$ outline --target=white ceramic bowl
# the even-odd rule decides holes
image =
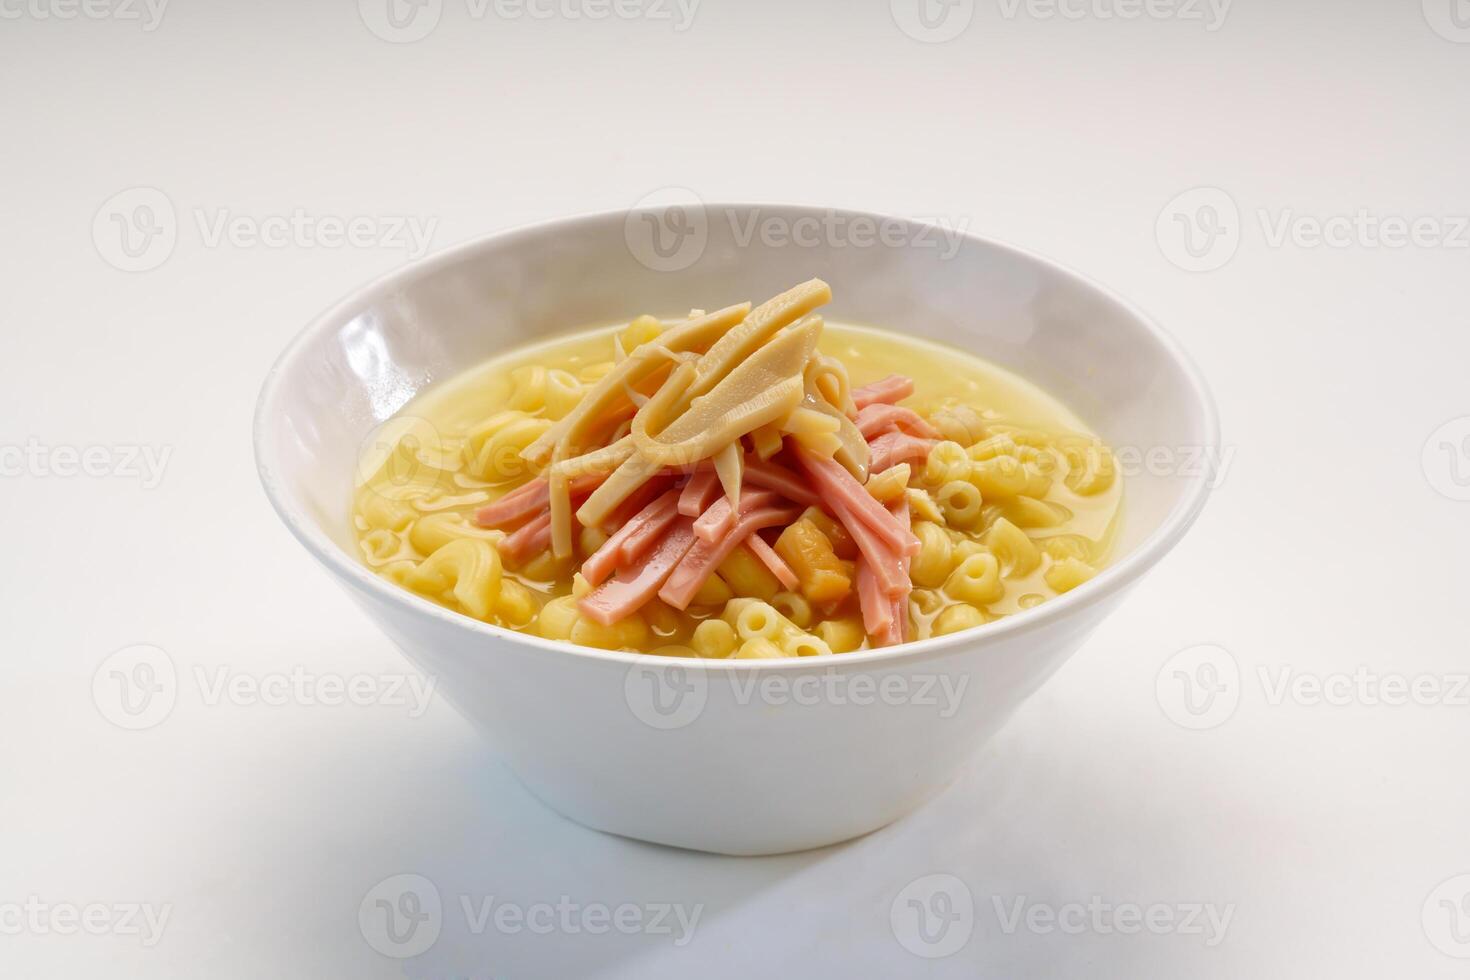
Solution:
[[[263,385],[255,422],[255,449],[264,490],[287,526],[451,702],[479,728],[529,789],[559,812],[590,827],[665,844],[733,854],[767,854],[815,847],[865,834],[904,815],[947,786],[970,755],[1074,652],[1131,586],[1177,542],[1200,511],[1208,491],[1208,473],[1151,467],[1127,477],[1124,526],[1114,562],[1091,582],[1025,613],[971,631],[880,651],[782,661],[685,661],[600,651],[529,637],[465,618],[399,589],[359,564],[351,538],[349,510],[357,456],[367,434],[417,393],[499,352],[553,334],[650,312],[666,316],[770,296],[799,280],[819,275],[834,287],[828,317],[946,341],[1009,367],[1065,401],[1115,447],[1193,451],[1214,459],[1219,429],[1207,388],[1180,348],[1141,312],[1104,289],[1033,255],[970,235],[949,244],[912,222],[852,212],[788,206],[712,205],[667,225],[659,250],[647,236],[659,228],[641,214],[610,213],[553,222],[486,238],[419,261],[359,290],[307,327],[280,357]],[[882,243],[863,246],[858,237],[868,227],[889,229]],[[752,222],[792,232],[792,239],[748,233]]]

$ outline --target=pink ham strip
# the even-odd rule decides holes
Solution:
[[[840,464],[831,459],[822,458],[803,450],[798,450],[797,456],[823,498],[823,503],[830,508],[840,506],[872,530],[883,543],[897,555],[912,555],[920,551],[919,539],[902,526],[886,508],[881,504]]]
[[[746,482],[775,490],[791,500],[806,506],[820,506],[820,501],[818,497],[798,474],[776,463],[747,457],[744,475]]]
[[[628,565],[647,551],[678,515],[676,509],[680,491],[671,489],[646,506],[620,528],[592,555],[586,559],[581,568],[582,574],[592,586],[599,586],[620,566]]]
[[[713,503],[720,490],[717,474],[712,469],[695,473],[685,487],[678,501],[678,513],[685,516],[698,517]]]
[[[515,564],[519,564],[528,557],[546,549],[550,546],[551,524],[551,516],[548,509],[500,541],[498,547],[502,557]]]
[[[894,595],[885,591],[864,555],[860,555],[857,562],[857,588],[865,629],[875,646],[881,647],[899,644],[906,641],[908,622],[908,598],[912,588],[909,574],[911,558],[905,555],[898,561],[905,585],[900,594]],[[911,522],[907,500],[899,500],[893,504],[890,511],[901,526],[909,529]]]
[[[850,512],[843,502],[835,502],[832,507],[834,515],[852,537],[871,572],[877,579],[885,595],[897,595],[912,586],[902,567],[903,558],[879,539],[872,529]]]
[[[511,524],[545,506],[549,501],[549,483],[543,478],[535,478],[475,512],[475,522],[481,526],[498,526]],[[541,498],[539,503],[534,501],[537,495]]]
[[[484,527],[504,528],[515,524],[549,507],[550,497],[549,482],[543,477],[537,477],[481,509],[475,514],[475,524]],[[598,486],[607,478],[605,474],[589,474],[572,480],[568,486],[572,495],[585,495]]]
[[[650,503],[662,496],[669,487],[673,474],[659,474],[649,479],[612,512],[603,526],[617,528],[631,520]]]
[[[736,522],[736,514],[729,501],[728,497],[721,495],[694,521],[694,533],[699,540],[712,543],[717,541],[731,530]],[[779,495],[769,490],[753,490],[742,493],[740,511],[742,515],[756,507],[774,504]]]
[[[877,579],[865,557],[859,554],[856,567],[856,586],[865,632],[876,641],[888,634],[893,624],[894,604]]]
[[[610,580],[579,600],[577,604],[580,614],[601,625],[611,625],[631,615],[652,599],[681,562],[694,543],[691,519],[677,515],[677,521],[659,541],[657,545],[640,564],[622,569]]]
[[[789,566],[759,534],[752,534],[745,542],[748,547],[775,576],[787,590],[797,590],[799,583],[798,577]]]
[[[926,458],[935,444],[934,440],[922,439],[900,431],[890,431],[879,436],[869,443],[869,459],[870,472],[879,473],[897,464]]]
[[[908,602],[912,587],[910,572],[912,556],[904,556],[900,561],[903,574],[908,585],[901,594],[892,598],[892,624],[883,639],[883,645],[896,645],[906,641],[908,628]],[[889,506],[890,511],[905,529],[911,529],[911,515],[907,499],[901,497]]]
[[[872,403],[860,410],[856,420],[857,427],[864,438],[869,440],[889,429],[901,429],[925,438],[939,440],[942,434],[910,408],[882,403]]]
[[[695,541],[658,593],[662,600],[680,611],[686,609],[700,588],[735,548],[756,531],[762,528],[791,522],[800,514],[800,509],[764,506],[756,509],[746,510],[744,504],[746,498],[742,498],[742,512],[739,520],[731,531],[717,542]]]
[[[907,377],[895,374],[876,382],[852,390],[851,394],[854,404],[859,411],[871,404],[884,403],[891,404],[910,396],[914,390],[914,381]]]

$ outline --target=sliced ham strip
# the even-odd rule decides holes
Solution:
[[[908,603],[912,588],[911,570],[912,556],[904,556],[900,562],[904,578],[908,584],[901,594],[892,598],[893,611],[892,624],[886,634],[880,638],[884,645],[893,645],[905,642],[908,638]],[[912,524],[910,508],[906,497],[901,497],[890,504],[889,509],[901,526],[910,531]]]
[[[872,530],[883,543],[897,555],[914,555],[920,550],[920,542],[839,463],[799,449],[796,455],[829,509],[839,506]]]
[[[791,500],[809,506],[821,506],[820,500],[802,476],[777,463],[747,458],[744,479],[749,483],[775,490]]]
[[[880,638],[888,635],[893,624],[894,602],[885,592],[864,556],[859,555],[856,568],[856,586],[865,632],[877,643]]]
[[[878,581],[886,595],[896,596],[911,588],[911,582],[903,568],[903,557],[887,545],[861,520],[849,512],[844,503],[838,502],[833,505],[834,514],[851,536],[858,547],[860,558],[864,558],[871,572]]]
[[[717,474],[711,469],[695,473],[684,488],[678,502],[678,513],[685,516],[698,517],[709,508],[721,491]]]
[[[870,441],[870,472],[878,473],[900,463],[926,459],[935,444],[935,440],[919,438],[902,431],[889,431]]]
[[[694,533],[699,540],[707,542],[716,542],[730,531],[736,524],[736,514],[728,498],[722,495],[711,504],[694,522]],[[740,512],[743,514],[757,507],[774,504],[778,498],[778,494],[768,490],[753,490],[742,494]]]
[[[672,525],[677,518],[677,499],[671,504],[665,504],[663,510],[651,521],[638,528],[620,543],[617,563],[621,568],[635,563],[657,543],[663,530]],[[676,492],[671,489],[665,497]]]
[[[665,473],[652,478],[636,491],[613,512],[603,526],[614,528],[620,528],[630,521],[650,503],[660,498],[670,487],[674,475]]]
[[[657,594],[662,600],[680,611],[686,609],[706,580],[737,546],[761,528],[788,523],[796,519],[800,512],[799,508],[763,506],[747,511],[742,506],[742,513],[734,528],[717,542],[696,540]]]
[[[875,648],[905,643],[908,626],[908,600],[912,587],[909,575],[911,557],[905,556],[899,560],[899,568],[905,584],[901,592],[896,595],[887,592],[864,555],[860,555],[857,561],[857,590],[865,628]],[[900,499],[889,510],[906,530],[911,524],[907,501]]]
[[[924,438],[938,440],[942,434],[914,411],[905,407],[882,403],[872,403],[860,410],[856,419],[857,428],[864,438],[871,441],[875,436],[891,429],[900,429]]]
[[[853,389],[851,393],[854,404],[859,411],[871,404],[880,403],[892,404],[910,396],[914,390],[914,381],[910,378],[895,374],[873,383]]]
[[[667,531],[648,555],[640,563],[619,570],[615,576],[576,602],[579,612],[588,619],[603,625],[611,625],[633,614],[656,595],[694,543],[691,518],[676,515],[676,523]]]
[[[543,477],[537,477],[477,511],[475,515],[475,523],[483,527],[506,528],[514,526],[548,508],[550,500],[549,482]],[[572,496],[585,495],[598,486],[606,479],[606,474],[588,474],[572,480],[568,486]]]
[[[545,479],[537,477],[478,510],[475,515],[475,522],[481,526],[494,526],[501,527],[514,524],[544,507],[549,500],[549,484]]]
[[[518,564],[549,547],[551,530],[551,516],[548,509],[519,528],[499,542],[498,548],[502,557],[513,564]]]
[[[799,579],[790,567],[759,534],[752,534],[745,542],[748,547],[775,576],[787,590],[796,590],[799,585]]]
[[[669,490],[649,504],[615,532],[595,553],[584,561],[580,571],[593,587],[602,584],[618,567],[628,565],[646,552],[677,517],[678,490]]]

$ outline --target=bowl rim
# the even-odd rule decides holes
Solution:
[[[1035,607],[973,629],[888,647],[817,658],[721,659],[661,657],[643,653],[604,650],[536,636],[476,620],[439,605],[385,579],[346,553],[302,510],[280,481],[279,448],[271,422],[280,399],[287,367],[300,357],[314,338],[405,283],[461,261],[487,248],[513,246],[517,238],[561,233],[583,225],[626,220],[633,208],[604,210],[527,223],[468,239],[386,272],[351,291],[300,329],[272,364],[260,388],[253,416],[252,437],[257,473],[270,504],[292,535],[323,565],[349,586],[356,586],[414,614],[489,637],[558,655],[645,668],[681,667],[705,670],[796,670],[870,667],[891,662],[925,660],[1031,633],[1104,602],[1128,588],[1172,550],[1198,518],[1212,489],[1209,469],[1189,478],[1177,502],[1158,527],[1127,555],[1101,569],[1092,579]],[[1218,452],[1221,435],[1217,409],[1208,385],[1198,367],[1179,342],[1140,307],[1097,280],[1029,249],[963,230],[962,238],[1040,265],[1098,293],[1127,313],[1172,359],[1186,381],[1208,453]],[[914,227],[931,224],[920,219],[856,209],[794,204],[719,201],[701,203],[706,210],[720,209],[839,214],[850,220],[898,221]]]

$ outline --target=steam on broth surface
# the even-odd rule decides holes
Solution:
[[[1087,581],[1106,561],[1120,514],[1122,487],[1110,452],[1069,409],[1032,384],[972,354],[879,329],[825,323],[815,310],[831,296],[826,284],[813,279],[752,310],[748,304],[665,322],[649,316],[520,349],[477,366],[423,394],[380,430],[363,455],[352,512],[364,563],[401,586],[473,618],[532,634],[595,647],[676,656],[759,658],[837,654],[956,632],[1023,611]]]

